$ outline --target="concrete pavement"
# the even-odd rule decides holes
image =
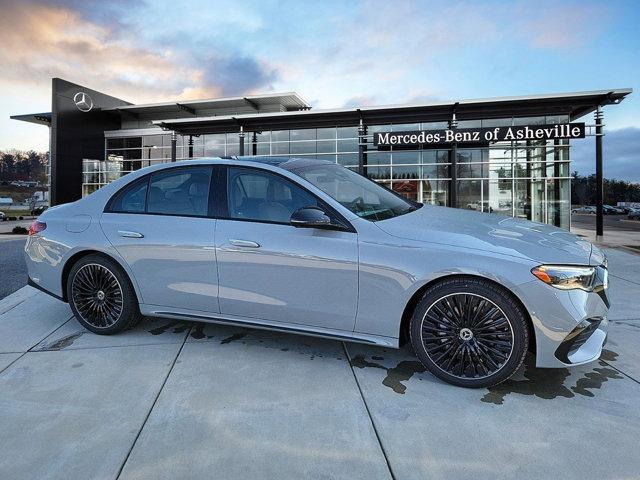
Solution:
[[[542,370],[528,363],[512,380],[488,390],[468,390],[449,386],[432,377],[407,350],[392,350],[235,327],[184,323],[162,319],[147,321],[122,335],[106,337],[90,334],[77,324],[67,305],[26,286],[0,302],[0,478],[185,478],[397,479],[450,478],[636,478],[640,469],[636,448],[640,417],[640,256],[608,249],[612,289],[610,340],[601,361],[571,369]]]

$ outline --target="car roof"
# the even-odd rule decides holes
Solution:
[[[228,156],[226,157],[213,157],[193,159],[189,159],[166,163],[159,163],[145,167],[122,176],[94,192],[87,198],[92,197],[96,202],[99,198],[105,201],[118,190],[126,185],[136,181],[140,178],[152,173],[173,168],[201,165],[227,165],[255,167],[262,165],[270,169],[281,169],[291,174],[297,169],[309,166],[330,165],[339,166],[334,162],[309,158],[302,158],[255,156]]]
[[[261,164],[284,169],[289,171],[309,166],[328,165],[336,165],[335,162],[311,158],[297,157],[252,156],[227,156],[223,157],[216,157],[182,160],[177,162],[157,164],[158,168],[180,165],[191,164],[213,164],[250,165]]]

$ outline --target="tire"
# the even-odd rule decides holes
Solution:
[[[510,378],[523,363],[527,350],[529,337],[526,314],[508,291],[482,279],[472,278],[455,278],[442,281],[428,290],[417,305],[413,313],[410,324],[410,340],[417,357],[432,374],[444,381],[457,386],[472,388],[484,388],[496,385]]]
[[[69,304],[77,320],[87,329],[97,334],[109,335],[118,333],[134,326],[139,320],[141,316],[136,295],[130,280],[124,271],[116,262],[101,255],[91,254],[78,260],[71,268],[67,281],[66,290]]]

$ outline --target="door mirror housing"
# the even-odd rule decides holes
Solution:
[[[330,218],[321,208],[313,206],[314,207],[304,207],[297,210],[293,213],[290,219],[290,223],[295,227],[302,228],[323,228],[325,229],[338,228],[339,226],[332,223]]]

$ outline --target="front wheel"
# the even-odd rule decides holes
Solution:
[[[528,344],[528,332],[526,315],[508,292],[482,279],[451,279],[441,282],[428,290],[418,304],[411,319],[410,330],[411,343],[417,356],[429,371],[442,380],[458,386],[476,388],[493,386],[510,378],[523,363]]]
[[[140,317],[138,304],[134,289],[125,272],[114,261],[99,255],[89,255],[82,258],[72,266],[67,282],[67,296],[71,308],[77,320],[86,328],[94,333],[107,335],[118,333],[135,325]]]

